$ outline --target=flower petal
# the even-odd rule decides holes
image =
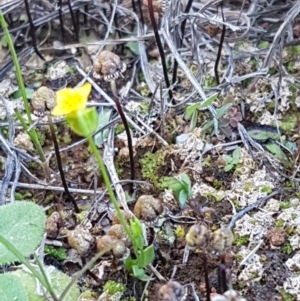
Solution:
[[[91,92],[92,88],[91,84],[88,82],[85,83],[85,84],[80,87],[76,88],[74,91],[80,95],[82,99],[82,103],[84,101],[85,106],[86,104],[86,103]]]
[[[55,116],[66,115],[74,111],[85,109],[89,94],[90,94],[92,88],[90,83],[85,83],[84,85],[80,87],[75,89],[67,88],[61,90],[56,93],[56,105],[53,109],[52,111],[52,115]]]

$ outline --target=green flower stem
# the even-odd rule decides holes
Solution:
[[[135,240],[123,215],[121,211],[118,203],[116,199],[113,191],[111,187],[111,183],[110,181],[103,162],[98,150],[91,136],[88,136],[87,138],[92,151],[94,154],[98,163],[106,188],[107,188],[110,199],[111,200],[119,218],[122,225],[123,226],[126,233],[132,242],[135,254],[138,255],[138,249],[136,245]]]
[[[1,11],[0,12],[0,23],[5,35],[7,41],[14,65],[19,86],[23,100],[25,109],[27,116],[29,124],[32,125],[33,123],[31,116],[30,108],[28,102],[27,98],[24,84],[19,63],[18,60],[11,37],[9,32],[3,15]],[[31,129],[33,130],[28,131],[28,133],[31,139],[35,146],[41,161],[44,162],[46,161],[45,157],[36,132],[35,129]],[[16,111],[16,115],[18,119],[22,125],[23,129],[27,131],[28,127],[27,128],[26,122],[20,113],[20,112]]]

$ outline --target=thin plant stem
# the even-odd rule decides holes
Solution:
[[[18,60],[17,55],[14,48],[13,42],[10,35],[5,21],[2,12],[0,12],[0,19],[1,25],[3,29],[5,37],[6,37],[9,48],[12,58],[14,66],[16,70],[16,75],[20,89],[22,97],[24,102],[25,110],[27,115],[28,121],[30,125],[33,123],[31,116],[31,114],[29,104],[27,98],[24,84],[21,72],[20,66]]]
[[[72,279],[63,292],[60,296],[58,301],[62,301],[72,286],[73,285],[79,280],[79,278],[95,264],[99,258],[100,258],[106,253],[111,250],[114,245],[112,245],[108,248],[107,248],[100,252],[92,258],[89,262],[85,264],[85,266],[72,277]]]
[[[37,256],[34,256],[36,261],[38,265],[42,275],[43,275],[44,278],[46,283],[47,283],[47,289],[49,292],[51,296],[54,301],[59,301],[59,300],[56,295],[53,289],[52,288],[51,284],[48,279],[47,275],[41,262]]]
[[[159,34],[157,26],[154,15],[153,5],[152,0],[148,0],[148,9],[151,23],[154,33],[156,41],[159,51],[161,58],[162,65],[164,77],[168,91],[169,97],[172,102],[173,100],[173,96],[172,92],[170,88],[170,81],[169,81],[167,69],[165,56],[164,51]]]
[[[54,149],[56,157],[57,164],[59,171],[62,183],[66,194],[68,199],[73,205],[76,213],[78,213],[81,211],[80,210],[76,202],[73,197],[69,191],[67,183],[65,177],[63,169],[59,148],[54,129],[51,116],[48,113],[48,119],[51,136],[53,141]]]
[[[64,24],[62,10],[62,0],[59,0],[59,17],[61,29],[61,31],[63,42],[65,42],[65,35]]]
[[[217,85],[221,84],[220,83],[219,77],[218,68],[221,58],[221,54],[224,42],[226,31],[226,27],[224,23],[223,23],[222,30],[221,39],[220,37],[220,42],[218,50],[218,52],[214,67],[214,71]],[[222,21],[224,22],[224,18],[223,5],[221,1],[221,3]]]
[[[34,276],[35,277],[39,280],[44,287],[47,288],[47,283],[42,275],[40,275],[37,271],[30,263],[20,252],[14,245],[3,236],[0,233],[0,243],[1,243],[11,252],[18,258],[18,260],[28,268]]]
[[[19,63],[18,60],[17,55],[14,48],[13,42],[10,35],[3,15],[1,11],[0,12],[0,22],[5,36],[7,41],[12,58],[14,66],[16,71],[16,75],[20,89],[24,104],[25,110],[27,115],[28,121],[28,122],[31,126],[33,123],[31,116],[30,108],[28,102],[27,98],[24,84]],[[45,163],[46,159],[38,138],[36,131],[33,129],[27,132],[34,144],[41,161]],[[27,131],[28,127],[27,128],[26,122],[20,113],[20,112],[16,111],[16,115],[19,121],[22,125],[25,131]]]
[[[79,24],[76,23],[76,19],[72,6],[72,0],[68,0],[68,6],[70,13],[73,25],[74,28],[76,41],[80,42],[79,41]]]
[[[179,46],[179,49],[181,49],[183,45],[183,42],[185,31],[187,19],[188,18],[184,19],[182,23],[181,24],[180,31],[181,29],[181,34]],[[172,82],[174,85],[177,79],[177,77],[178,63],[176,59],[174,62],[173,71],[173,75]],[[193,0],[189,0],[186,7],[184,11],[184,14],[188,14],[192,6],[193,2]]]
[[[201,254],[202,254],[203,263],[204,269],[204,273],[206,289],[206,295],[207,301],[210,301],[211,300],[210,295],[210,286],[208,274],[207,257],[207,255],[206,254],[202,252]]]
[[[31,16],[29,4],[28,0],[24,0],[28,19],[30,26],[30,32],[29,30],[31,37],[33,46],[36,53],[41,59],[45,61],[45,59],[41,53],[38,48],[36,36],[36,28],[33,21]]]
[[[87,139],[91,148],[91,149],[95,156],[105,185],[107,189],[110,199],[116,211],[122,225],[123,226],[126,233],[132,242],[135,254],[138,255],[138,249],[135,243],[135,240],[123,215],[121,211],[113,191],[111,187],[111,185],[107,172],[102,159],[94,142],[92,138],[92,136],[88,136]]]
[[[131,176],[131,180],[134,181],[135,179],[135,173],[134,158],[132,140],[131,135],[128,123],[125,115],[121,105],[119,99],[117,95],[116,85],[115,81],[112,81],[111,83],[111,87],[114,97],[115,102],[116,104],[117,110],[120,116],[124,126],[127,137],[129,153],[130,160]],[[133,193],[134,182],[130,186],[131,193]]]

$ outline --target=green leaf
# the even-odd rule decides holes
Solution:
[[[191,117],[195,110],[204,108],[210,105],[218,97],[219,93],[215,93],[208,98],[202,102],[201,103],[197,103],[187,107],[186,111],[185,118],[189,119]]]
[[[7,37],[4,35],[3,35],[0,40],[0,44],[1,46],[6,47],[8,46]]]
[[[34,89],[29,88],[25,88],[25,91],[27,99],[32,99],[35,91],[34,90]],[[12,99],[17,99],[22,98],[22,94],[21,89],[19,89],[11,95]]]
[[[0,292],[1,300],[4,301],[10,301],[14,300],[19,301],[29,301],[25,287],[23,286],[22,279],[20,279],[11,273],[8,273],[4,274],[0,274]]]
[[[224,160],[227,164],[231,164],[233,160],[234,159],[230,156],[226,155],[222,158],[224,158]]]
[[[232,168],[233,170],[234,165],[233,164],[229,164],[225,166],[224,169],[225,172],[230,171]]]
[[[198,111],[196,111],[192,114],[192,118],[191,118],[189,130],[192,131],[195,129],[197,123],[198,117]]]
[[[269,42],[267,41],[263,41],[259,43],[257,47],[259,48],[257,49],[262,49],[270,47],[269,46]]]
[[[135,259],[130,258],[132,257],[127,257],[124,261],[125,268],[130,272],[132,272],[132,267],[135,265],[137,265],[137,260]]]
[[[148,281],[152,280],[152,278],[145,274],[145,273],[144,269],[141,269],[136,265],[132,267],[133,273],[134,276],[142,281]]]
[[[230,103],[223,105],[221,108],[217,109],[216,110],[216,115],[217,119],[220,119],[229,109],[232,105],[232,103]]]
[[[179,203],[181,207],[181,208],[185,208],[186,207],[186,203],[188,198],[187,192],[183,190],[181,190],[178,196],[177,200]]]
[[[176,178],[171,178],[168,183],[168,184],[171,190],[172,188],[173,192],[176,191],[180,191],[182,189],[182,185],[180,181]]]
[[[214,102],[212,101],[215,101],[219,94],[220,93],[216,93],[212,95],[201,103],[198,109],[204,108],[208,106]]]
[[[239,147],[238,147],[233,151],[232,155],[232,159],[233,159],[231,163],[232,164],[238,164],[240,159],[241,152],[241,148]]]
[[[110,109],[103,109],[103,110],[98,116],[98,126],[97,130],[101,128],[106,125],[109,121],[112,113],[112,110]],[[94,141],[95,143],[98,148],[102,147],[104,140],[108,137],[109,131],[109,129],[105,129],[105,130],[100,132],[95,135],[94,136]]]
[[[283,160],[288,161],[288,159],[284,152],[281,150],[280,146],[275,143],[269,143],[265,144],[265,146],[269,151],[280,159]]]
[[[16,202],[12,204],[0,206],[0,233],[20,251],[23,256],[27,256],[33,253],[41,241],[45,232],[44,230],[46,218],[43,208],[31,202]],[[2,244],[0,244],[0,264],[18,261],[18,258],[12,253]]]
[[[247,131],[248,135],[253,139],[257,141],[264,142],[269,139],[279,140],[280,138],[280,137],[277,132],[273,131],[271,131],[263,130],[262,128],[260,129],[252,129]]]
[[[230,103],[226,104],[220,108],[218,109],[216,109],[216,118],[219,120],[228,110],[232,105],[233,104]],[[202,126],[202,132],[204,132],[208,129],[214,125],[213,120],[210,121],[206,123]]]
[[[143,250],[141,252],[138,258],[138,265],[140,268],[144,268],[150,264],[151,264],[153,260],[155,255],[154,254],[154,250],[153,245],[151,245],[149,246]]]
[[[134,243],[140,251],[141,250],[142,250],[144,246],[144,241],[142,225],[138,218],[134,217],[136,218],[130,220],[130,230],[132,234],[134,239]]]
[[[131,52],[137,55],[140,55],[139,49],[139,45],[138,42],[132,41],[128,42],[124,45],[127,46],[131,51]]]
[[[46,273],[47,277],[54,292],[56,296],[60,296],[66,287],[67,287],[71,280],[71,278],[54,267],[52,266],[44,266],[43,267]],[[45,301],[45,297],[37,294],[37,283],[36,279],[33,274],[22,269],[20,269],[12,273],[12,274],[17,277],[21,280],[24,287],[25,287],[30,301]],[[80,294],[78,287],[74,284],[67,293],[63,300],[66,301],[72,301],[77,300]],[[50,299],[49,293],[47,293],[48,298]]]
[[[186,108],[186,109],[185,117],[188,121],[192,115],[197,109],[200,105],[200,103],[196,103],[196,104],[191,105]]]

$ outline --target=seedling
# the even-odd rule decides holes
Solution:
[[[224,161],[225,159],[226,164],[224,168],[225,173],[226,172],[231,170],[236,167],[237,164],[239,163],[241,154],[241,149],[242,148],[238,147],[233,151],[232,156],[227,156],[229,155],[224,156]]]
[[[128,270],[137,278],[143,281],[148,281],[152,279],[145,273],[144,268],[150,264],[151,264],[154,258],[154,251],[153,244],[145,248],[144,247],[145,244],[143,236],[143,230],[141,222],[136,217],[130,221],[130,230],[133,238],[132,242],[136,258],[134,259],[130,257],[126,259],[124,263],[127,270]]]
[[[192,192],[191,183],[189,176],[185,174],[182,174],[174,178],[172,178],[169,182],[169,184],[170,190],[171,188],[176,199],[179,203],[182,209],[186,207],[187,200],[192,196]]]
[[[198,103],[191,105],[186,108],[185,118],[189,120],[190,120],[190,131],[192,131],[196,126],[197,121],[198,117],[198,110],[199,110],[208,106],[217,98],[218,94],[216,93],[215,93],[207,99],[202,102],[203,103]]]

